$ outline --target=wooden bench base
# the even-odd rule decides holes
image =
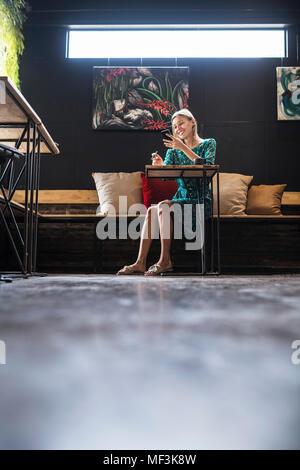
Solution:
[[[222,217],[220,221],[221,267],[222,273],[247,272],[300,272],[300,217],[283,216],[275,218]],[[96,226],[99,218],[53,218],[42,217],[39,224],[38,253],[38,271],[64,273],[91,273],[114,272],[125,264],[131,264],[136,258],[140,240],[121,239],[111,240],[99,240],[96,235]],[[172,256],[175,267],[182,271],[196,270],[195,251],[185,251],[185,240],[172,240]],[[159,256],[160,244],[159,240],[154,240],[149,255],[149,264],[156,262]],[[0,260],[10,259],[9,252],[10,248],[6,240],[1,240]]]
[[[97,192],[88,190],[68,191],[41,190],[39,197],[39,228],[37,266],[38,271],[64,273],[90,273],[115,272],[125,264],[131,264],[136,258],[140,240],[98,240],[96,236],[96,225],[101,218],[95,214],[98,205]],[[220,216],[221,268],[222,273],[249,272],[300,272],[300,193],[285,192],[283,196],[283,216]],[[175,267],[182,271],[191,271],[197,269],[194,251],[185,251],[185,244],[183,240],[174,240],[172,246],[172,254]],[[0,268],[6,267],[12,260],[9,245],[3,233],[0,238]],[[154,240],[149,255],[149,264],[156,262],[159,256],[160,246],[159,240]],[[22,191],[16,191],[16,209],[20,208],[23,195]],[[9,269],[14,269],[10,264]]]

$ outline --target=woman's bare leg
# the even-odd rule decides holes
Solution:
[[[172,266],[172,263],[170,255],[173,227],[173,222],[169,210],[164,211],[162,204],[166,204],[169,206],[171,205],[167,202],[162,203],[158,204],[158,218],[160,231],[161,245],[161,252],[160,257],[157,263],[161,266],[167,268]]]
[[[136,262],[129,266],[136,271],[140,272],[144,272],[146,270],[146,266],[147,256],[149,252],[152,241],[154,237],[158,222],[158,214],[157,216],[158,209],[158,205],[148,208],[141,234],[139,250]]]
[[[146,262],[149,251],[151,246],[152,240],[155,235],[155,231],[157,227],[158,219],[157,215],[158,209],[158,204],[147,209],[147,213],[143,227],[141,235],[139,251],[136,263],[140,263],[142,266],[146,267]],[[153,224],[154,221],[154,226]]]
[[[163,201],[157,205],[158,211],[158,219],[160,232],[161,246],[161,252],[159,260],[156,264],[166,269],[172,267],[172,263],[170,253],[172,238],[173,224],[169,209],[168,211],[163,209],[163,204],[170,206],[170,201]],[[146,274],[149,272],[147,270]]]

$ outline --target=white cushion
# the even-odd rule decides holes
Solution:
[[[133,204],[143,204],[141,172],[134,172],[128,173],[124,172],[102,173],[94,172],[92,176],[95,182],[99,200],[100,206],[97,211],[98,214],[105,215],[111,212],[112,205],[115,209],[116,214],[127,214],[129,207]],[[127,205],[122,203],[119,208],[119,196],[127,196]]]
[[[234,173],[219,173],[220,213],[222,215],[246,215],[246,211],[248,188],[254,176],[251,176]],[[213,213],[217,214],[217,178],[215,174],[213,178],[213,186],[214,202]]]

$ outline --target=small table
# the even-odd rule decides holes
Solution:
[[[220,212],[219,189],[219,175],[220,165],[190,165],[145,165],[145,176],[149,178],[158,178],[171,179],[180,178],[184,181],[188,193],[188,188],[185,181],[186,178],[192,178],[196,179],[197,193],[198,199],[197,204],[200,204],[201,184],[204,195],[204,189],[207,184],[210,185],[212,194],[212,211],[213,209],[213,178],[216,174],[217,180],[217,203],[216,226],[217,254],[217,268],[214,272],[214,216],[211,217],[211,266],[209,271],[207,268],[206,256],[207,248],[207,238],[205,235],[205,229],[206,225],[205,218],[205,197],[203,197],[204,212],[204,216],[202,221],[203,225],[203,244],[198,252],[201,256],[201,272],[189,273],[184,273],[184,275],[198,275],[215,274],[219,275],[221,273],[220,262]]]
[[[40,156],[45,154],[56,155],[60,153],[56,144],[53,140],[39,117],[11,80],[7,77],[0,77],[0,142],[2,158],[0,160],[1,205],[0,210],[0,222],[4,224],[20,271],[11,273],[16,276],[28,277],[35,274],[36,267],[38,228],[38,199],[40,168]],[[12,237],[12,231],[7,228],[9,222],[5,218],[5,212],[7,208],[17,234],[17,239],[20,247],[19,251]],[[14,193],[18,187],[26,193],[24,207],[13,202]],[[12,208],[16,209],[15,205],[22,213],[22,221],[18,225]],[[6,187],[3,185],[6,179]],[[23,228],[21,231],[21,223]]]

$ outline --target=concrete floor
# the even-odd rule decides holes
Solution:
[[[0,449],[296,449],[300,449],[300,366],[292,363],[292,342],[300,338],[300,275],[145,278],[141,276],[118,277],[110,275],[51,275],[15,281],[11,284],[0,283],[0,339],[6,343],[6,364],[0,365]]]

